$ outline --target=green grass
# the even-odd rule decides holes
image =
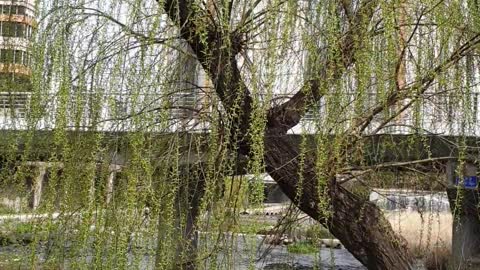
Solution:
[[[10,270],[11,269],[22,269],[21,266],[21,260],[22,260],[21,256],[10,254],[6,255],[0,255],[0,269]]]
[[[317,253],[319,250],[319,248],[311,243],[309,242],[298,242],[287,246],[287,251],[291,253],[298,254],[308,254]]]
[[[34,224],[30,223],[26,223],[20,222],[18,223],[17,223],[13,232],[17,234],[20,234],[33,233],[35,228],[34,229]]]
[[[243,220],[236,226],[235,231],[237,233],[250,234],[258,234],[258,232],[262,231],[266,231],[271,229],[272,225],[271,223],[261,221],[249,220],[248,221],[244,220]]]
[[[318,240],[327,238],[328,239],[335,238],[326,228],[320,225],[316,224],[315,225],[311,225],[305,229],[305,235],[307,239],[313,242],[317,242]]]
[[[34,232],[35,232],[34,224],[30,223],[20,222],[8,222],[4,224],[0,227],[0,246],[23,245],[30,243],[32,241]]]
[[[14,209],[11,208],[4,205],[0,204],[0,215],[13,214],[15,214],[16,213]]]
[[[65,269],[57,263],[42,263],[33,267],[30,265],[28,256],[25,254],[16,254],[11,253],[7,254],[0,254],[0,270],[14,270],[33,269],[52,270],[56,270]]]

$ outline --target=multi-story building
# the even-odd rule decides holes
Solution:
[[[9,129],[15,123],[15,128],[19,128],[20,119],[24,118],[28,107],[31,93],[30,77],[31,73],[31,58],[29,53],[30,39],[36,24],[34,17],[35,0],[0,0],[0,127]],[[170,99],[170,127],[172,131],[203,130],[208,129],[208,121],[202,118],[211,111],[209,96],[212,92],[211,83],[195,61],[187,57],[181,64],[177,77],[173,80],[181,83],[174,84],[168,91]],[[101,97],[90,93],[96,91],[84,91],[83,103],[80,109],[85,110],[94,106],[88,103],[92,100],[101,100],[100,124],[87,120],[81,125],[88,129],[92,128],[108,131],[112,130],[127,131],[132,129],[128,115],[133,114],[137,111],[157,111],[153,108],[161,93],[138,93],[146,97],[136,98],[135,102],[145,104],[133,104],[129,93],[119,95],[107,90],[103,92]],[[442,132],[446,130],[459,130],[461,125],[456,123],[455,107],[457,99],[444,95],[435,95],[435,100],[427,97],[421,104],[421,119],[414,119],[412,111],[405,111],[399,121],[393,121],[394,125],[384,128],[379,132],[392,133],[407,133],[412,132],[411,126],[419,125],[433,132]],[[322,126],[322,116],[326,116],[327,104],[325,97],[319,102],[318,106],[308,111],[303,122],[291,130],[292,133],[309,132],[316,132],[315,126]],[[279,83],[283,85],[296,85],[301,82],[301,76],[294,77],[295,83],[292,83],[292,73],[301,73],[305,60],[294,60],[279,68]],[[55,106],[59,101],[53,97],[48,97],[44,103],[49,110],[39,126],[46,129],[53,129]],[[472,118],[476,125],[478,116],[478,93],[476,92],[466,100],[472,104]],[[371,93],[365,95],[365,108],[370,108],[378,103],[374,88]],[[345,118],[338,121],[345,123],[354,118],[353,109],[342,112]],[[282,96],[288,97],[294,89],[289,89],[280,93],[275,92],[275,100],[283,100]],[[407,63],[403,80],[411,82],[413,79]],[[355,93],[351,93],[351,96],[344,99],[352,101],[357,97]],[[386,115],[378,115],[378,123]],[[371,126],[372,131],[376,129],[375,120]],[[74,105],[70,106],[69,111],[75,111]],[[179,61],[179,55],[175,54],[175,61]],[[55,93],[44,91],[50,96]],[[286,59],[297,59],[290,56]],[[89,114],[82,115],[87,119]],[[273,87],[278,90],[283,87]],[[122,119],[117,121],[107,119]],[[480,132],[476,126],[475,132]]]
[[[34,0],[0,0],[0,118],[5,124],[5,119],[21,118],[25,116],[25,112],[27,108],[31,90],[30,82],[31,68],[30,69],[31,58],[29,52],[30,39],[35,26],[34,11]]]

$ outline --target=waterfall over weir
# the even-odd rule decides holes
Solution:
[[[397,211],[438,212],[446,212],[450,211],[448,198],[446,192],[419,191],[392,189],[375,189],[370,195],[370,200],[383,209],[387,211]]]

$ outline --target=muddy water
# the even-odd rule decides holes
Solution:
[[[292,254],[287,251],[286,247],[278,246],[270,250],[268,254],[262,258],[256,258],[253,262],[247,253],[236,253],[237,262],[232,266],[219,265],[217,269],[240,270],[249,270],[253,269],[266,270],[311,270],[315,269],[328,270],[366,270],[346,249],[331,249],[321,248],[319,254],[302,255]],[[28,265],[27,259],[31,253],[19,251],[14,248],[8,248],[2,247],[0,250],[0,269],[5,270],[23,270],[32,269]],[[154,257],[150,256],[146,256],[142,261],[140,267],[136,266],[131,269],[141,269],[143,270],[154,269],[153,264]],[[14,266],[2,260],[20,262],[20,264],[14,264]],[[61,269],[71,269],[67,261]],[[424,270],[423,266],[419,265],[413,269]],[[249,257],[246,261],[242,257],[246,258]],[[86,260],[89,261],[88,257]]]
[[[267,245],[263,243],[263,237],[259,236],[250,237],[234,236],[234,238],[226,237],[226,239],[230,244],[228,256],[221,252],[216,257],[218,261],[213,269],[244,270],[258,269],[271,270],[311,270],[315,269],[336,270],[367,270],[344,248],[338,249],[320,248],[318,253],[314,254],[295,254],[288,252],[287,247],[282,245],[278,246]],[[31,269],[28,266],[28,258],[31,253],[24,247],[8,247],[0,247],[0,269],[12,270],[15,269]],[[154,256],[150,255],[145,255],[140,261],[140,265],[132,265],[132,269],[154,269]],[[21,263],[13,268],[8,268],[2,259],[12,262],[12,260]],[[92,263],[93,259],[89,254],[78,260],[88,264]],[[63,265],[62,269],[72,269],[69,265],[74,262],[67,259]],[[203,266],[207,269],[211,269],[213,262],[207,260]],[[209,241],[204,238],[203,246],[207,248],[215,241]],[[46,255],[39,249],[39,255],[41,258]],[[130,260],[135,261],[131,253]],[[413,269],[424,269],[421,267],[417,267]]]
[[[332,249],[323,247],[319,248],[317,253],[309,254],[296,254],[289,252],[287,246],[283,245],[274,245],[266,244],[263,236],[259,235],[225,234],[221,242],[225,243],[224,247],[228,247],[228,254],[220,252],[216,258],[216,267],[220,269],[228,269],[243,270],[260,269],[271,270],[302,269],[300,270],[315,269],[361,270],[367,269],[344,248],[336,249]],[[219,245],[219,241],[213,241],[216,235],[206,234],[199,235],[199,248],[200,252],[210,250],[214,247],[213,243]],[[212,261],[204,263],[207,268],[212,265]]]
[[[311,269],[329,269],[356,270],[365,269],[346,249],[331,249],[321,248],[319,254],[304,254],[304,255],[288,253],[285,247],[275,247],[265,259],[258,262],[255,269],[275,270],[292,269],[300,269],[304,270]]]
[[[253,269],[276,270],[311,270],[315,269],[328,270],[365,270],[367,269],[344,248],[336,249],[324,248],[326,247],[319,248],[319,252],[315,254],[295,254],[288,252],[287,247],[282,245],[278,246],[267,245],[262,242],[263,237],[257,235],[254,239],[250,238],[238,237],[233,241],[236,245],[233,249],[233,254],[234,260],[233,267],[228,267],[224,269],[247,270]],[[424,270],[423,263],[419,260],[413,269],[418,270]],[[252,245],[256,250],[251,249]]]

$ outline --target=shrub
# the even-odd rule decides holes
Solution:
[[[305,236],[307,240],[308,241],[312,243],[317,243],[322,239],[326,239],[335,238],[326,228],[321,225],[317,224],[315,224],[308,227],[305,232]]]
[[[319,250],[319,248],[315,245],[309,242],[298,242],[287,246],[287,251],[291,253],[300,254],[308,254],[317,253]]]

